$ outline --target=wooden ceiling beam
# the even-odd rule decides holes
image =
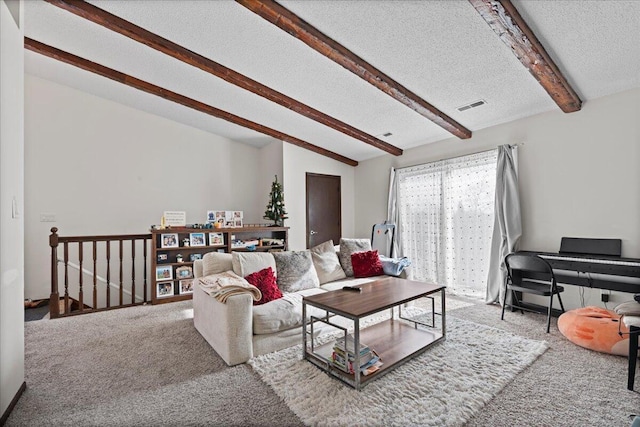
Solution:
[[[268,87],[254,80],[201,55],[93,5],[79,0],[45,0],[49,3],[134,40],[144,44],[165,54],[202,70],[253,93],[344,134],[368,144],[386,152],[398,156],[403,154],[401,149],[366,133],[352,126],[315,109]]]
[[[321,54],[325,56],[393,98],[459,138],[466,139],[471,137],[472,132],[420,97],[339,43],[324,34],[289,10],[272,0],[235,0],[240,4],[306,44]]]
[[[562,110],[567,113],[579,111],[582,105],[582,101],[558,68],[532,30],[527,24],[510,0],[468,0],[504,43],[511,49],[514,54],[543,87]]]
[[[206,114],[210,115],[292,144],[352,166],[357,166],[359,162],[270,128],[201,102],[147,82],[61,50],[26,37],[24,43],[25,48],[32,51],[107,78],[142,91],[165,99]]]

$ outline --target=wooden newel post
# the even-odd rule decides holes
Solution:
[[[58,258],[57,254],[58,240],[57,227],[51,227],[51,234],[49,237],[49,241],[51,249],[51,291],[49,305],[50,318],[57,318],[60,314],[60,310],[58,286]]]

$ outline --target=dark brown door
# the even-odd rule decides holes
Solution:
[[[334,244],[338,244],[341,237],[341,177],[337,176],[306,173],[307,231],[307,248],[313,247],[328,240],[333,240]]]

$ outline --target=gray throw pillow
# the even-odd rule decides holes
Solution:
[[[319,287],[319,281],[312,259],[309,249],[304,251],[296,251],[274,252],[272,253],[275,259],[277,271],[277,284],[281,291],[287,293],[296,292],[301,290]]]
[[[354,274],[351,259],[351,255],[356,252],[372,251],[370,239],[356,239],[340,238],[340,249],[339,256],[340,262],[344,271],[347,276],[352,277]]]

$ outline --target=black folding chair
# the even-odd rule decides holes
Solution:
[[[528,293],[542,296],[549,297],[549,302],[547,312],[547,321],[546,332],[549,334],[551,313],[554,295],[557,295],[562,311],[565,312],[560,293],[564,291],[563,286],[558,286],[552,269],[548,262],[536,255],[514,253],[506,256],[505,261],[508,275],[505,285],[505,295],[502,308],[501,320],[504,320],[504,314],[508,292],[511,291],[512,299],[510,306],[524,313],[523,310],[534,311],[524,307],[518,297],[518,293]]]

